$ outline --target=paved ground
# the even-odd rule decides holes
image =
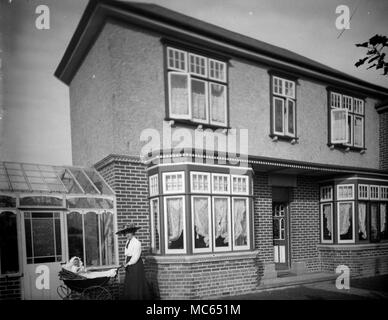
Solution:
[[[338,290],[335,285],[335,281],[328,281],[283,288],[269,289],[258,293],[232,297],[229,299],[252,300],[341,300],[388,299],[388,275],[369,278],[355,279],[350,279],[350,290]]]

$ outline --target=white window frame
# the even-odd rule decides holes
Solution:
[[[187,251],[186,240],[186,221],[185,196],[183,195],[176,195],[174,196],[169,196],[163,197],[164,214],[164,240],[165,250],[166,254],[177,254],[184,253],[184,255]],[[181,198],[182,200],[183,228],[183,249],[169,249],[168,246],[168,229],[167,208],[167,200],[170,199],[175,199],[177,198]]]
[[[330,92],[330,106],[331,108],[342,109],[342,95],[336,92]],[[334,100],[335,102],[339,102],[339,106],[333,105]],[[337,98],[334,98],[335,97]]]
[[[188,73],[182,72],[178,72],[170,71],[172,72],[168,72],[168,88],[169,110],[169,117],[177,119],[181,119],[190,120],[192,116],[191,107],[191,81],[190,76]],[[171,77],[174,75],[185,76],[187,77],[187,90],[188,102],[187,100],[188,106],[188,114],[176,114],[172,113],[172,107],[171,109],[172,103],[171,80]]]
[[[249,213],[250,211],[249,202],[249,198],[245,197],[232,197],[231,202],[231,209],[232,213],[231,218],[232,218],[231,222],[232,226],[232,245],[233,251],[248,250],[250,249],[250,217]],[[241,200],[245,200],[246,202],[246,213],[247,217],[246,221],[247,225],[246,224],[247,230],[247,245],[241,246],[236,246],[234,243],[234,236],[235,232],[234,227],[234,202],[236,199]]]
[[[380,200],[388,200],[388,186],[380,186]]]
[[[338,201],[345,200],[354,200],[354,185],[352,184],[341,184],[337,185],[337,199]],[[340,195],[340,188],[343,187],[351,187],[352,189],[352,194],[351,198],[342,197],[338,196]]]
[[[208,58],[201,55],[196,54],[192,53],[188,53],[188,69],[187,69],[189,73],[194,75],[206,78],[208,77]],[[191,57],[197,58],[195,57],[197,57],[204,60],[205,75],[204,73],[204,75],[191,70]]]
[[[333,222],[334,218],[333,207],[333,203],[329,202],[325,202],[327,203],[321,203],[320,207],[321,211],[320,217],[321,219],[321,243],[333,243],[334,239],[334,224]],[[331,240],[325,240],[323,234],[323,220],[324,222],[323,217],[324,212],[323,207],[328,205],[330,206],[331,218],[331,228],[332,232],[331,235]]]
[[[211,178],[212,189],[212,193],[217,194],[230,194],[231,192],[231,182],[230,175],[228,174],[226,174],[212,173]],[[220,191],[215,191],[214,188],[214,177],[226,177],[228,182],[228,190],[226,192]]]
[[[150,203],[151,223],[151,240],[152,238],[151,245],[151,249],[153,253],[155,253],[159,254],[161,251],[161,237],[160,218],[160,213],[159,198],[153,198],[148,202]],[[156,249],[156,242],[155,227],[154,214],[153,205],[152,205],[155,200],[157,203],[158,213],[159,237],[159,249]]]
[[[370,185],[369,188],[369,199],[372,200],[380,200],[380,187],[377,185]],[[372,197],[372,188],[375,188],[377,191],[377,197]]]
[[[187,72],[188,68],[188,57],[187,52],[182,50],[171,47],[167,47],[167,65],[168,69],[173,70],[175,70],[183,72]],[[179,68],[177,68],[170,66],[169,61],[169,52],[172,51],[176,51],[184,54],[185,58],[185,68],[184,70]]]
[[[369,196],[370,192],[369,189],[369,185],[365,184],[358,184],[358,200],[369,200]],[[365,197],[362,196],[362,193],[361,188],[366,188],[367,196]]]
[[[192,193],[202,193],[207,194],[211,193],[211,177],[210,173],[195,171],[190,171],[190,189]],[[206,190],[195,190],[194,187],[194,181],[193,176],[195,175],[199,175],[206,176],[208,180],[208,189]]]
[[[296,135],[295,130],[296,132],[296,104],[295,100],[287,98],[285,101],[284,109],[285,113],[284,120],[284,129],[285,135],[292,137],[295,137]],[[293,121],[294,133],[290,133],[289,130],[289,107],[288,103],[291,102],[292,102],[293,106]]]
[[[295,81],[285,79],[277,76],[273,76],[272,79],[272,93],[275,95],[277,95],[288,98],[295,99],[296,83]],[[292,84],[292,94],[286,94],[286,83],[288,84]],[[276,86],[275,85],[275,81],[278,81],[278,87],[282,88],[281,89],[281,94],[278,90],[278,92],[275,91]]]
[[[339,201],[341,202],[337,202],[337,240],[339,244],[351,243],[355,243],[355,205],[354,201]],[[349,203],[352,205],[352,239],[350,240],[341,240],[340,237],[340,219],[339,208],[341,204],[346,204]]]
[[[333,199],[333,186],[329,185],[331,186],[321,186],[320,189],[320,201],[323,202],[332,201]],[[326,189],[330,190],[330,198],[326,199],[323,198],[323,190],[324,190]]]
[[[353,138],[354,146],[357,147],[363,148],[364,146],[364,116],[355,114],[353,117],[353,124],[352,128],[353,132]],[[356,118],[358,118],[362,120],[362,127],[361,125],[362,131],[362,141],[361,145],[355,143],[354,134],[354,130],[355,126]]]
[[[358,98],[354,98],[353,103],[354,105],[353,109],[355,114],[362,115],[364,115],[364,100]],[[359,108],[361,108],[361,111],[356,110],[356,102],[359,103]]]
[[[350,111],[351,112],[353,112],[353,97],[351,96],[347,96],[349,95],[342,94],[342,101],[343,99],[342,104],[343,108],[344,108]],[[346,106],[345,100],[350,100],[350,106],[348,109]]]
[[[177,171],[175,172],[164,172],[162,173],[163,181],[163,194],[169,194],[184,193],[185,191],[185,171]],[[166,177],[170,175],[181,175],[182,177],[182,189],[178,190],[172,190],[168,191],[167,189],[166,182]]]
[[[274,134],[280,135],[284,135],[285,129],[285,123],[284,125],[285,119],[285,100],[282,98],[278,98],[280,97],[273,96],[273,106],[272,111],[273,117],[272,115],[273,126],[273,130]],[[276,123],[275,100],[280,100],[282,103],[282,127],[283,131],[276,131]]]
[[[210,116],[209,108],[210,110],[209,92],[208,81],[196,78],[189,77],[190,85],[190,106],[191,120],[198,123],[202,123],[206,124],[209,123]],[[203,82],[205,85],[205,106],[206,118],[205,120],[201,119],[198,119],[194,117],[193,112],[192,97],[192,93],[193,93],[191,89],[192,85],[191,82],[194,81]]]
[[[193,195],[195,196],[191,196],[191,206],[192,226],[191,224],[192,230],[191,229],[192,237],[192,245],[193,253],[199,253],[212,252],[213,241],[212,238],[212,221],[211,208],[212,204],[210,200],[210,196],[198,195]],[[194,229],[195,225],[194,204],[194,199],[196,198],[206,198],[208,202],[208,220],[209,240],[209,248],[195,248],[195,234]]]
[[[343,144],[349,146],[353,146],[354,144],[354,118],[353,114],[349,114],[349,112],[347,112],[347,119],[346,123],[347,129],[347,141]],[[349,134],[349,128],[350,130],[350,137]]]
[[[331,116],[330,123],[330,139],[332,144],[345,144],[348,142],[349,136],[348,138],[349,133],[348,128],[348,109],[342,108],[332,108],[330,111],[330,118]],[[334,119],[333,114],[338,112],[345,112],[345,117],[344,115],[345,123],[345,137],[346,138],[342,139],[333,140],[334,134],[333,130],[334,132],[333,122],[334,124],[333,117]]]
[[[208,70],[208,77],[209,79],[223,82],[227,83],[227,77],[226,73],[227,71],[226,67],[226,63],[222,61],[217,60],[210,58],[208,58],[208,65],[209,63]],[[224,71],[224,77],[222,79],[214,77],[211,76],[211,70],[210,66],[211,62],[214,62],[215,64],[219,64],[223,65]]]
[[[209,116],[210,124],[222,126],[227,126],[228,117],[227,112],[228,91],[228,87],[224,84],[208,81],[208,86],[209,86],[208,90],[209,104],[208,110],[209,108]],[[222,122],[216,121],[212,119],[212,109],[211,96],[212,98],[211,91],[211,84],[223,86],[225,90],[224,109],[224,122]]]
[[[230,186],[231,184],[231,190],[232,194],[237,195],[249,195],[249,176],[243,175],[231,175]],[[243,179],[246,186],[246,192],[239,192],[234,190],[233,179],[235,178],[239,178]]]
[[[231,219],[231,200],[229,196],[216,195],[218,196],[212,196],[212,209],[213,215],[212,219],[213,229],[212,227],[213,235],[213,248],[214,252],[222,252],[231,251],[232,249],[232,240],[233,242],[232,233],[232,225],[233,221]],[[226,199],[227,201],[227,206],[228,210],[227,214],[228,220],[228,235],[229,245],[226,247],[217,247],[215,242],[216,240],[216,236],[215,209],[214,205],[215,199]]]
[[[158,174],[155,174],[149,177],[149,193],[150,197],[159,195],[159,187]]]

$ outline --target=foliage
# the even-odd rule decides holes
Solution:
[[[365,63],[369,65],[367,69],[375,68],[377,70],[382,69],[383,75],[388,76],[388,61],[385,60],[386,54],[384,51],[384,48],[388,48],[388,36],[376,35],[371,38],[367,42],[356,44],[356,47],[360,47],[367,48],[366,56],[355,63],[355,66],[358,67],[365,64]]]

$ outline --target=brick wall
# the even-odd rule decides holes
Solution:
[[[18,277],[3,277],[5,278],[0,278],[0,300],[20,300],[21,298],[21,289],[20,278]]]
[[[302,263],[308,272],[320,271],[319,253],[316,246],[320,241],[320,236],[319,201],[319,187],[314,178],[302,176],[297,176],[297,187],[292,189],[290,197],[290,212],[291,256],[292,264],[298,263]]]
[[[335,268],[340,265],[347,265],[350,269],[350,277],[365,277],[383,274],[388,274],[388,245],[379,245],[369,244],[371,245],[355,246],[346,246],[346,249],[339,248],[338,246],[334,247],[326,246],[319,246],[319,249],[322,266],[322,270],[328,272],[335,272]]]
[[[383,112],[385,113],[380,113],[379,116],[379,147],[380,169],[388,171],[388,111]]]

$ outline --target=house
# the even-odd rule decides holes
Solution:
[[[89,3],[55,73],[56,77],[69,86],[73,161],[76,166],[94,167],[115,192],[117,229],[133,221],[141,227],[138,236],[142,243],[148,280],[161,299],[205,298],[248,293],[275,282],[281,277],[310,274],[335,274],[336,266],[347,265],[353,278],[388,273],[388,239],[387,224],[388,186],[388,110],[387,105],[388,89],[368,83],[289,51],[221,28],[153,4],[97,0]],[[125,242],[118,238],[118,257],[122,262]]]

